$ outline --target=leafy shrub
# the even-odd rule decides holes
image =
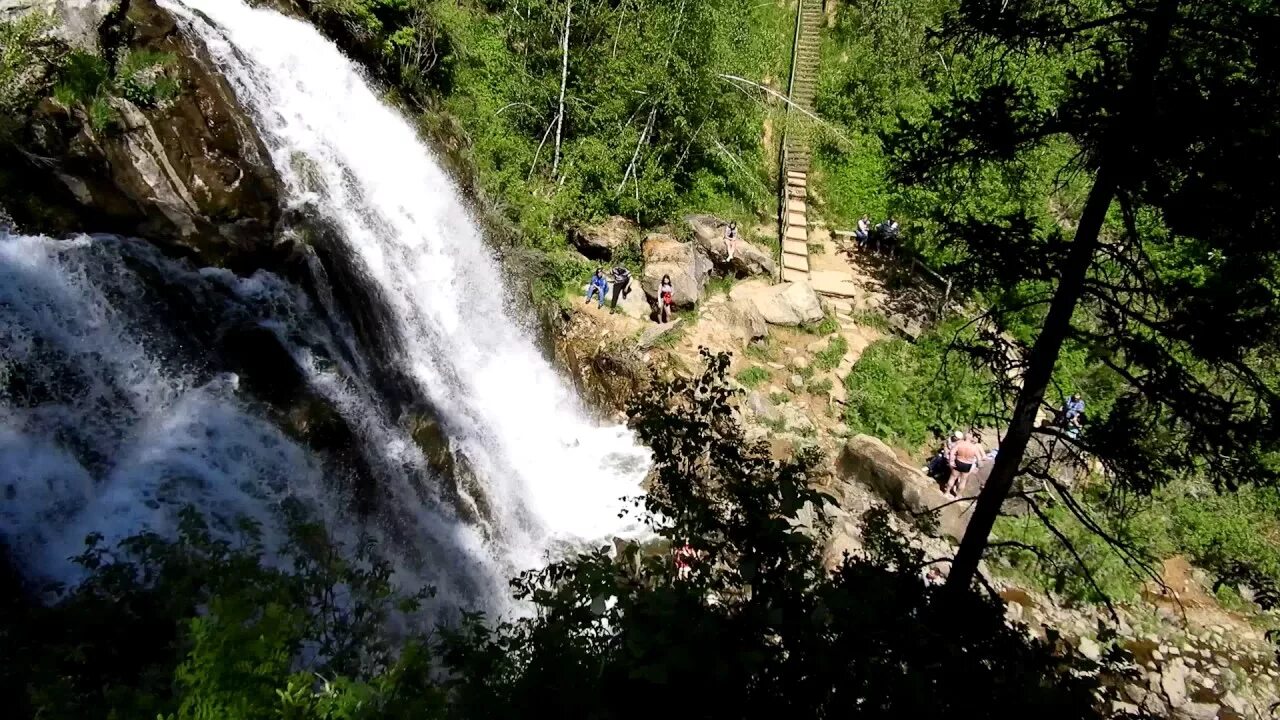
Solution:
[[[849,346],[847,341],[842,335],[837,335],[831,339],[827,348],[814,354],[813,365],[820,370],[831,370],[837,367],[847,353]]]
[[[766,369],[759,366],[753,366],[739,372],[736,376],[737,381],[745,387],[749,389],[754,389],[764,383],[771,379],[771,373]]]
[[[807,392],[816,395],[826,395],[833,389],[833,381],[829,378],[818,378],[810,381],[806,387]]]
[[[175,60],[171,54],[148,50],[130,50],[119,60],[113,85],[122,97],[141,107],[152,107],[171,100],[178,95],[180,89],[176,80],[166,74],[166,70]]]
[[[923,335],[915,345],[899,338],[887,338],[872,344],[859,359],[846,379],[847,397],[846,420],[853,431],[872,435],[913,448],[922,446],[934,435],[949,429],[979,424],[984,413],[992,407],[994,390],[988,371],[976,368],[961,350],[949,350],[951,334],[945,328]]]

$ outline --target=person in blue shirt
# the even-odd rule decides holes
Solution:
[[[608,283],[601,268],[597,268],[587,290],[586,299],[588,305],[597,292],[599,296],[599,303],[598,307],[602,309],[604,306],[608,289]]]
[[[1071,396],[1067,402],[1063,412],[1063,420],[1068,435],[1075,438],[1079,433],[1084,420],[1085,404],[1080,394],[1076,393]]]

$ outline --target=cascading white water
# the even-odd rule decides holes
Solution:
[[[500,269],[453,182],[400,114],[381,102],[356,66],[311,26],[268,9],[251,8],[240,0],[175,0],[164,2],[205,45],[256,120],[294,204],[326,213],[391,311],[401,356],[390,359],[407,372],[442,415],[455,448],[471,462],[482,483],[499,553],[515,569],[540,564],[559,542],[578,543],[636,531],[633,520],[619,518],[623,496],[637,496],[649,457],[623,426],[601,427],[587,418],[574,394],[536,349],[529,330],[513,319]]]
[[[312,457],[272,424],[246,410],[237,397],[235,375],[210,375],[188,365],[175,345],[141,327],[138,299],[144,292],[122,261],[121,244],[113,239],[83,237],[68,241],[12,236],[0,230],[0,481],[6,500],[0,504],[0,528],[19,562],[44,576],[67,581],[76,577],[67,559],[82,551],[85,534],[98,531],[111,543],[144,529],[169,534],[181,506],[196,503],[216,526],[243,517],[258,521],[269,533],[276,524],[271,513],[281,500],[291,497],[317,509],[323,483],[322,470]]]

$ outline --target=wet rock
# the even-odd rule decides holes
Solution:
[[[818,297],[811,287],[803,283],[787,283],[772,285],[760,280],[752,280],[737,284],[730,292],[731,301],[753,304],[769,324],[784,326],[795,326],[821,321],[824,316]]]
[[[776,272],[776,263],[769,252],[740,237],[736,245],[734,257],[731,261],[725,259],[726,253],[724,234],[727,222],[710,215],[692,215],[685,218],[686,224],[693,230],[694,240],[715,265],[716,269],[724,273],[742,277],[753,275],[764,275],[771,278]]]
[[[100,51],[100,29],[109,16],[119,10],[120,0],[0,0],[0,20],[12,20],[32,12],[37,12],[44,16],[53,18],[53,33],[72,47],[96,53]]]
[[[569,241],[585,256],[593,260],[607,261],[611,260],[616,249],[638,235],[639,229],[634,223],[624,217],[614,216],[601,223],[573,229],[569,233]]]
[[[676,308],[691,308],[700,300],[711,271],[711,262],[692,245],[680,242],[669,235],[651,234],[644,241],[642,247],[645,260],[645,267],[641,283],[645,294],[656,303],[658,299],[658,292],[663,276],[669,276],[673,286],[673,303]]]
[[[14,140],[19,150],[0,158],[0,200],[24,229],[56,235],[89,230],[137,236],[162,243],[183,254],[197,255],[202,264],[252,270],[280,259],[275,244],[280,182],[254,125],[200,42],[180,33],[172,16],[151,0],[131,0],[123,17],[109,15],[98,36],[117,38],[116,55],[135,50],[155,51],[172,59],[159,69],[180,89],[176,97],[144,106],[119,96],[108,99],[114,118],[104,127],[89,123],[82,107],[64,107],[50,99],[40,104]],[[61,0],[67,7],[93,3]]]

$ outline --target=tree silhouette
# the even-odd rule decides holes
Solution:
[[[1280,305],[1277,301],[1277,184],[1280,180],[1280,57],[1271,36],[1280,24],[1276,3],[1244,0],[1080,2],[1073,0],[966,0],[948,16],[940,36],[957,49],[995,58],[990,75],[935,108],[929,121],[904,128],[895,139],[901,180],[935,185],[949,183],[981,166],[1009,166],[1052,139],[1068,138],[1080,149],[1070,170],[1087,173],[1093,183],[1068,242],[1065,227],[1034,222],[1026,211],[991,219],[946,212],[942,224],[965,247],[969,277],[993,296],[991,341],[998,342],[1005,314],[1039,312],[1036,340],[1017,364],[1016,399],[991,477],[982,492],[948,579],[953,590],[970,587],[1000,507],[1021,470],[1064,343],[1078,343],[1121,378],[1126,390],[1112,412],[1075,439],[1045,428],[1038,431],[1102,461],[1118,482],[1146,491],[1182,473],[1205,473],[1221,486],[1276,480],[1277,420],[1280,415],[1274,360]],[[1057,83],[1029,77],[1018,69],[1050,66],[1061,72]],[[1017,297],[1017,308],[1001,305]]]

